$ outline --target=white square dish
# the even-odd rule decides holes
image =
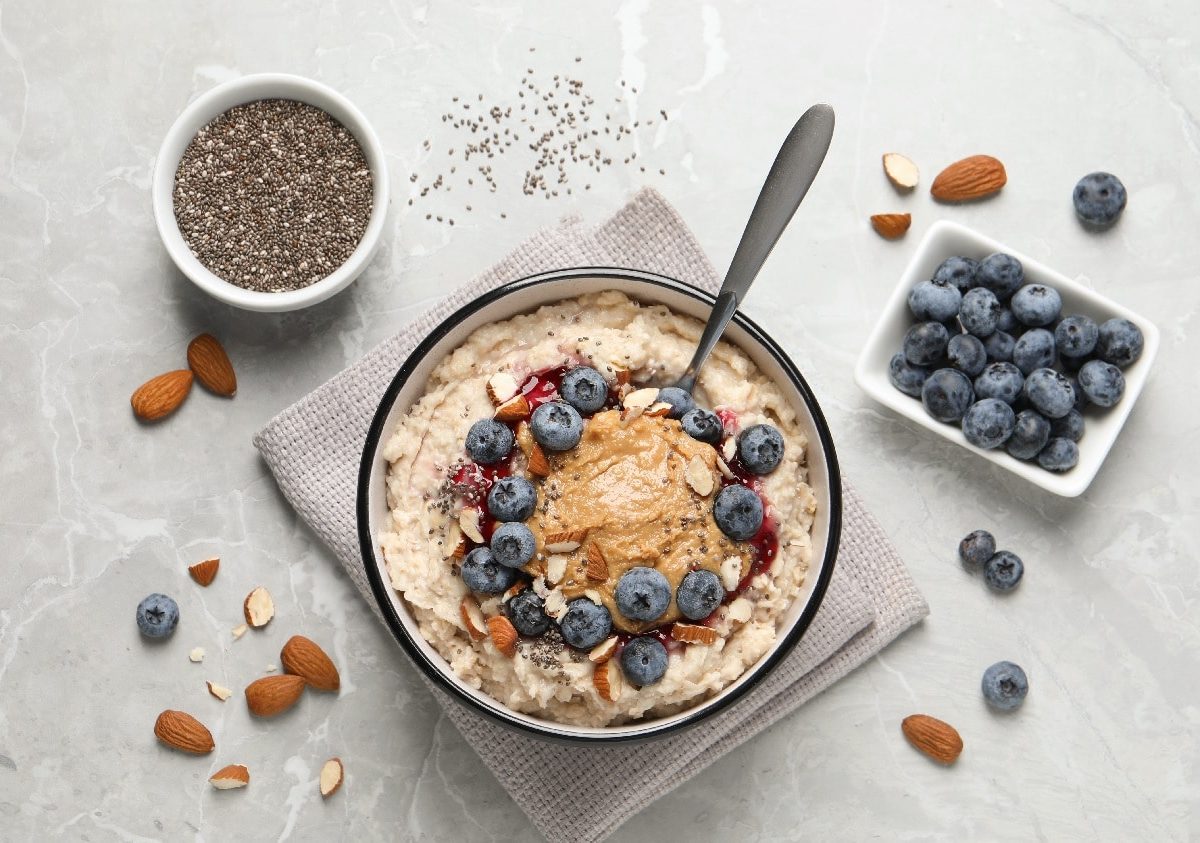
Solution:
[[[1146,383],[1160,343],[1160,334],[1154,323],[1014,249],[959,224],[943,220],[930,227],[905,270],[859,356],[855,371],[855,381],[870,397],[929,430],[1055,494],[1073,498],[1085,491],[1099,470]],[[1141,358],[1124,370],[1125,392],[1121,402],[1108,410],[1089,406],[1084,410],[1085,432],[1079,444],[1078,465],[1062,474],[1046,471],[1035,462],[1017,460],[1001,448],[989,451],[968,444],[959,426],[938,422],[927,414],[920,400],[901,393],[888,380],[890,358],[900,349],[905,332],[915,323],[907,304],[907,294],[917,282],[928,279],[947,257],[958,255],[981,259],[994,252],[1004,252],[1017,258],[1023,264],[1026,282],[1046,284],[1061,293],[1064,315],[1085,314],[1100,323],[1112,317],[1126,318],[1143,332],[1145,345]]]

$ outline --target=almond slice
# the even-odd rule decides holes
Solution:
[[[487,637],[487,625],[479,605],[475,597],[471,595],[465,595],[460,605],[460,616],[472,641],[479,641]]]
[[[566,530],[547,533],[544,538],[549,551],[551,544],[568,543],[572,543],[576,545],[571,550],[577,549],[587,535],[587,530]]]
[[[232,692],[230,689],[210,681],[206,681],[206,685],[209,692],[212,696],[222,701],[226,701],[231,696]]]
[[[494,415],[495,421],[508,422],[517,421],[528,417],[530,413],[530,403],[524,394],[517,394],[496,408]]]
[[[590,600],[597,605],[603,605],[603,601],[599,591],[593,588],[584,589],[583,596]]]
[[[589,653],[588,657],[591,662],[599,664],[606,662],[610,659],[615,652],[619,639],[617,635],[613,635],[592,649]]]
[[[472,508],[465,508],[459,512],[458,521],[458,525],[464,535],[469,539],[477,544],[484,544],[484,540],[480,528],[480,514],[479,510]]]
[[[556,584],[562,580],[566,573],[568,557],[560,553],[555,553],[548,558],[546,568],[546,578],[548,583]]]
[[[876,232],[885,239],[897,239],[903,236],[911,226],[911,213],[888,213],[872,215],[869,220]]]
[[[614,365],[613,369],[616,383],[620,386],[623,386],[629,384],[631,379],[631,372],[629,369],[620,367]]]
[[[498,372],[490,377],[486,384],[487,394],[494,406],[500,406],[516,395],[519,389],[519,385],[512,373],[504,372]]]
[[[498,615],[487,619],[486,623],[493,643],[504,656],[511,658],[516,654],[517,631],[508,618],[502,615]]]
[[[240,639],[246,632],[248,628],[246,624],[240,624],[231,630],[232,634],[235,640]]]
[[[544,599],[544,604],[543,609],[546,614],[558,620],[565,614],[567,607],[567,602],[564,594],[561,589],[555,588],[550,590]]]
[[[624,397],[622,404],[628,418],[632,419],[643,413],[656,402],[659,390],[653,387],[648,387],[634,390]]]
[[[550,590],[547,588],[544,574],[535,576],[531,583],[531,587],[535,593],[544,600],[548,597]]]
[[[588,543],[586,554],[587,560],[585,571],[585,576],[587,580],[595,582],[607,581],[609,574],[607,562],[601,550],[595,542]]]
[[[742,561],[740,557],[736,556],[729,556],[720,564],[719,574],[721,579],[722,585],[727,592],[731,592],[735,590],[740,582]]]
[[[752,615],[752,611],[753,607],[749,600],[743,597],[738,597],[729,604],[728,616],[731,621],[739,623],[745,623],[749,621]]]
[[[717,631],[713,628],[701,625],[682,623],[677,622],[672,625],[671,637],[675,640],[687,643],[710,645],[718,639]]]
[[[672,404],[665,402],[656,402],[643,411],[643,415],[647,417],[663,417],[667,416],[672,408]]]
[[[620,695],[622,684],[621,672],[616,664],[610,661],[605,661],[596,665],[593,674],[593,684],[602,699],[611,702],[616,702]]]
[[[266,588],[261,586],[254,589],[245,599],[243,608],[246,621],[253,628],[262,628],[273,618],[275,610],[273,600]]]
[[[504,592],[501,598],[501,603],[506,603],[524,591],[526,587],[525,583],[518,581]]]
[[[548,459],[544,451],[540,445],[534,442],[530,449],[527,466],[531,475],[538,477],[546,477],[550,475],[551,471],[551,467]]]
[[[721,455],[727,463],[732,462],[736,454],[736,438],[733,436],[728,436],[723,441],[721,447]]]
[[[205,657],[205,650],[201,647],[194,647],[189,653],[189,660],[194,663],[202,663]]]
[[[245,765],[233,764],[225,767],[213,774],[208,780],[216,789],[223,790],[242,788],[247,786],[249,782],[249,771]]]
[[[898,153],[887,153],[882,156],[883,168],[888,179],[898,190],[905,191],[912,190],[919,182],[919,172],[915,163],[905,156]]]
[[[735,476],[722,456],[716,456],[716,465],[721,474],[727,479],[731,480],[735,479]]]
[[[714,479],[711,471],[703,459],[698,455],[692,457],[689,461],[685,473],[686,481],[693,491],[703,498],[707,497],[712,493],[714,486]]]
[[[339,789],[344,780],[344,767],[339,757],[335,757],[328,760],[323,764],[319,774],[319,789],[323,798],[329,797]]]
[[[219,558],[211,558],[188,567],[188,571],[193,580],[203,587],[206,587],[211,584],[218,572],[220,562]]]

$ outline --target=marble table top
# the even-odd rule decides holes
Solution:
[[[1200,531],[1200,380],[1200,237],[1200,6],[1156,0],[1134,6],[1114,0],[951,4],[678,2],[558,3],[73,3],[66,0],[5,0],[0,6],[0,358],[5,396],[0,586],[0,839],[293,839],[536,840],[538,835],[434,704],[399,651],[282,499],[249,442],[266,420],[543,225],[573,213],[596,221],[644,184],[664,192],[724,267],[780,139],[807,104],[829,100],[840,122],[825,168],[745,306],[792,354],[814,386],[834,429],[843,466],[901,550],[932,606],[932,617],[849,678],[643,812],[612,839],[1183,839],[1200,833],[1200,585],[1194,547]],[[871,404],[851,382],[852,363],[917,240],[940,217],[971,225],[1131,306],[1161,327],[1164,345],[1147,389],[1095,484],[1079,500],[1058,499]],[[149,203],[150,172],[162,135],[189,98],[223,80],[258,71],[294,71],[343,90],[369,116],[388,151],[394,201],[384,248],[358,283],[321,307],[277,317],[234,311],[207,298],[172,268],[156,236]],[[608,165],[548,199],[520,191],[529,156],[501,155],[492,161],[495,192],[450,179],[460,132],[440,116],[474,97],[511,105],[529,72],[545,87],[554,74],[580,79],[614,124],[642,123]],[[310,696],[280,721],[254,722],[237,697],[223,704],[203,692],[206,678],[239,688],[266,669],[291,631],[326,642],[344,677],[339,698]],[[167,423],[146,429],[131,418],[127,396],[148,376],[182,365],[187,339],[205,329],[224,339],[239,370],[240,394],[229,402],[198,391]],[[937,206],[924,188],[900,198],[881,175],[880,154],[894,149],[915,159],[925,182],[954,158],[985,151],[1006,162],[1010,182],[998,198],[967,207]],[[981,526],[1026,559],[1026,582],[1009,598],[995,598],[954,560],[958,537]],[[1072,184],[1095,168],[1117,172],[1131,191],[1126,217],[1107,235],[1085,233],[1070,210]],[[898,723],[914,711],[940,715],[962,731],[967,749],[954,769],[937,768],[904,744]],[[190,709],[215,730],[221,758],[189,759],[156,746],[151,724],[163,707]],[[1023,664],[1033,688],[1015,716],[990,714],[977,690],[982,669],[1000,658]],[[185,618],[169,646],[146,645],[132,621],[135,603],[155,589],[179,598]],[[279,606],[273,630],[232,641],[242,596],[255,584],[267,585]],[[249,763],[254,781],[246,792],[217,793],[205,781],[218,763]],[[913,228],[901,242],[883,242],[868,227],[869,214],[911,211]],[[347,785],[324,803],[315,788],[320,762],[334,754],[346,761]],[[219,580],[203,592],[188,580],[185,566],[212,554],[223,558]],[[440,172],[454,189],[418,194]],[[207,649],[202,665],[186,658],[194,645]]]

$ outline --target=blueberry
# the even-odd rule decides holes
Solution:
[[[1125,369],[1141,356],[1144,346],[1144,338],[1139,328],[1127,319],[1114,318],[1106,321],[1099,326],[1096,354],[1101,360]]]
[[[632,620],[648,622],[658,619],[666,611],[671,599],[671,586],[665,575],[651,567],[633,567],[626,571],[620,578],[614,591],[614,597],[619,611],[626,617]]]
[[[975,399],[970,379],[956,369],[938,369],[930,375],[923,386],[921,395],[923,404],[929,415],[942,422],[958,422]]]
[[[903,393],[913,397],[919,397],[924,383],[929,373],[925,367],[914,366],[909,363],[902,352],[898,352],[892,358],[889,365],[889,380],[893,386]]]
[[[604,606],[595,603],[590,599],[585,597],[575,599],[569,603],[559,623],[561,633],[566,643],[577,649],[591,649],[606,639],[612,630],[612,621],[609,612]]]
[[[685,433],[694,439],[714,445],[720,443],[723,433],[723,425],[717,415],[705,409],[699,408],[694,408],[685,413],[681,419],[681,425]]]
[[[490,549],[496,560],[507,567],[520,568],[532,559],[536,550],[535,538],[531,530],[523,524],[518,522],[501,523],[494,531],[490,543]]]
[[[1023,410],[1017,414],[1013,433],[1007,443],[1006,448],[1009,454],[1018,459],[1027,460],[1034,458],[1042,449],[1050,437],[1051,423],[1044,417],[1033,410]]]
[[[766,475],[775,470],[781,462],[784,451],[784,440],[779,430],[769,424],[756,424],[742,431],[737,438],[737,454],[744,467],[754,475]]]
[[[952,367],[961,371],[969,377],[975,377],[982,371],[987,362],[986,350],[982,341],[978,338],[969,334],[961,334],[951,337],[947,347],[947,357]]]
[[[913,326],[906,332],[902,347],[906,360],[911,364],[919,366],[928,366],[939,362],[944,357],[950,334],[942,324],[935,322],[924,322]]]
[[[1020,332],[1024,326],[1018,321],[1011,308],[1002,306],[997,318],[996,327],[996,332],[1003,332],[1014,336]]]
[[[1126,205],[1127,193],[1123,184],[1116,176],[1105,172],[1093,172],[1081,178],[1075,187],[1072,196],[1076,212],[1079,218],[1085,225],[1097,228],[1107,228],[1118,220]]]
[[[531,589],[526,589],[508,601],[505,607],[505,613],[516,629],[520,634],[528,636],[538,636],[544,633],[549,628],[551,621],[544,611],[544,600]]]
[[[1062,308],[1062,301],[1059,293],[1054,288],[1041,284],[1028,284],[1018,289],[1013,295],[1009,305],[1016,319],[1026,326],[1039,327],[1049,325],[1059,318]]]
[[[1050,434],[1055,437],[1060,437],[1068,439],[1074,442],[1079,442],[1083,435],[1085,427],[1084,419],[1079,410],[1073,408],[1064,416],[1050,423]]]
[[[719,577],[709,570],[697,570],[689,573],[682,580],[676,592],[676,603],[679,610],[684,616],[692,620],[700,620],[709,616],[717,607],[725,596],[725,592]]]
[[[149,638],[167,638],[174,632],[180,618],[178,604],[169,596],[159,593],[151,593],[139,603],[136,610],[136,621],[141,634]]]
[[[594,413],[603,407],[608,397],[608,385],[603,376],[592,367],[580,366],[569,371],[563,376],[559,388],[559,393],[563,400],[581,413],[588,414]]]
[[[1015,338],[1008,333],[998,330],[984,339],[984,345],[987,356],[988,362],[1011,362],[1015,345]]]
[[[477,547],[468,553],[461,565],[460,572],[464,584],[471,590],[478,593],[493,594],[502,593],[516,581],[516,574],[515,570],[499,563],[487,547]]]
[[[1055,472],[1064,472],[1069,470],[1077,464],[1078,458],[1078,447],[1075,442],[1066,438],[1051,438],[1037,457],[1039,465],[1044,469]]]
[[[932,280],[936,282],[948,282],[958,289],[960,293],[964,294],[976,284],[976,278],[979,266],[979,262],[969,257],[953,256],[945,260],[934,273]]]
[[[1027,375],[1036,369],[1047,368],[1053,365],[1057,357],[1054,334],[1043,328],[1035,328],[1026,332],[1016,341],[1013,351],[1013,363],[1020,369],[1023,374]]]
[[[737,541],[743,541],[752,538],[758,531],[762,524],[764,515],[762,501],[754,491],[740,484],[732,484],[722,488],[715,498],[713,509],[714,518],[718,526],[725,535]]]
[[[995,539],[990,532],[983,530],[975,530],[961,540],[959,546],[959,556],[963,563],[976,566],[983,566],[995,553]]]
[[[944,322],[958,314],[962,299],[962,293],[951,281],[934,279],[920,282],[913,287],[908,296],[908,305],[915,318],[921,322],[929,321]]]
[[[1074,390],[1069,379],[1065,375],[1048,368],[1039,368],[1030,373],[1025,380],[1024,394],[1034,409],[1050,420],[1065,416],[1075,403]]]
[[[1124,378],[1119,368],[1102,360],[1091,360],[1083,365],[1078,374],[1078,382],[1088,401],[1098,406],[1107,408],[1113,406],[1121,400],[1125,387]]]
[[[977,277],[978,284],[992,291],[1000,301],[1007,301],[1024,283],[1023,265],[1015,257],[1002,253],[995,253],[985,258],[981,263]]]
[[[577,445],[581,437],[583,429],[583,421],[578,411],[572,405],[559,401],[542,404],[534,410],[530,420],[530,429],[535,440],[545,449],[558,452],[569,450]]]
[[[648,636],[640,636],[630,640],[621,651],[620,662],[622,670],[626,678],[634,685],[644,686],[656,683],[662,678],[668,668],[668,656],[664,645],[656,638]]]
[[[1023,564],[1021,558],[1009,551],[1001,550],[996,553],[984,564],[984,579],[989,587],[997,591],[1010,591],[1017,586],[1023,575]]]
[[[679,419],[696,406],[695,402],[691,394],[679,387],[664,387],[658,393],[656,401],[670,404],[671,408],[666,415],[670,418]]]
[[[1012,405],[1022,391],[1023,379],[1021,372],[1013,363],[1005,362],[989,363],[974,381],[974,388],[976,399],[994,398]]]
[[[1061,355],[1065,357],[1081,358],[1092,353],[1097,343],[1099,332],[1098,326],[1093,319],[1083,315],[1070,315],[1063,319],[1056,327],[1054,333],[1056,345]]]
[[[994,707],[1003,710],[1013,710],[1021,705],[1028,691],[1028,679],[1022,668],[1012,662],[1002,661],[992,665],[985,670],[981,683],[982,694],[987,702]]]
[[[526,520],[532,515],[537,503],[537,492],[532,483],[523,477],[517,476],[498,478],[492,486],[487,497],[487,509],[495,520],[503,522],[518,522]]]
[[[474,423],[469,430],[465,442],[468,453],[474,462],[484,465],[494,464],[508,458],[514,443],[514,435],[511,429],[502,423],[491,419],[483,419]]]
[[[985,398],[972,404],[962,419],[962,430],[967,441],[977,447],[988,449],[996,448],[1005,443],[1012,434],[1015,426],[1015,415],[1009,404],[994,398]]]
[[[964,296],[959,314],[959,321],[967,332],[981,338],[985,338],[996,331],[1000,314],[1003,309],[995,294],[989,290],[981,287],[975,287]]]

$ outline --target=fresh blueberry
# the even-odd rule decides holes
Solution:
[[[959,256],[954,256],[945,260],[934,273],[932,280],[936,282],[948,282],[958,289],[960,293],[964,294],[976,284],[976,278],[979,266],[979,262],[971,258]]]
[[[559,401],[555,401],[540,405],[533,411],[530,421],[530,429],[535,440],[545,449],[558,452],[569,450],[577,445],[582,435],[583,421],[578,411],[572,405]]]
[[[717,415],[705,409],[695,408],[682,415],[681,424],[683,429],[691,438],[714,445],[720,443],[723,433],[723,425]]]
[[[961,540],[959,546],[959,556],[963,563],[976,566],[982,566],[995,554],[995,539],[990,532],[983,530],[975,530]]]
[[[1139,328],[1128,320],[1113,317],[1099,326],[1096,354],[1101,360],[1125,369],[1141,356],[1144,346],[1144,337]]]
[[[980,264],[977,280],[980,285],[992,291],[999,300],[1006,301],[1024,284],[1023,266],[1018,259],[1003,253],[995,253],[985,258]]]
[[[1009,306],[1017,320],[1026,326],[1039,327],[1049,325],[1059,318],[1062,308],[1062,301],[1059,293],[1054,288],[1041,284],[1028,284],[1017,290],[1012,297]]]
[[[1050,420],[1065,416],[1075,403],[1074,390],[1069,379],[1065,375],[1048,368],[1041,368],[1033,371],[1026,377],[1024,385],[1024,395],[1034,409]]]
[[[499,563],[487,547],[477,547],[468,553],[461,566],[460,573],[464,584],[474,592],[488,594],[498,594],[503,592],[516,581],[516,570]]]
[[[1054,334],[1057,348],[1064,357],[1081,358],[1092,353],[1098,340],[1099,330],[1095,321],[1085,315],[1071,315],[1066,317],[1056,326]]]
[[[490,543],[490,548],[495,559],[503,565],[513,568],[520,568],[532,559],[536,550],[536,543],[532,531],[523,524],[515,521],[501,524],[494,530]]]
[[[918,366],[928,366],[938,363],[945,355],[950,333],[943,325],[937,322],[925,322],[914,325],[906,332],[902,347],[906,359],[910,364]]]
[[[671,404],[671,408],[666,415],[670,418],[679,419],[696,406],[695,402],[691,394],[680,388],[674,386],[661,388],[655,401]]]
[[[959,314],[959,320],[966,332],[984,339],[996,331],[1002,307],[995,294],[991,291],[982,287],[975,287],[964,296]]]
[[[632,684],[639,686],[651,685],[661,680],[668,667],[668,656],[664,645],[656,638],[648,636],[641,636],[631,639],[621,651],[620,662],[623,673]]]
[[[684,616],[692,620],[700,620],[709,616],[717,607],[725,596],[725,592],[719,577],[711,571],[701,569],[688,573],[681,582],[676,592],[676,603],[679,610]]]
[[[520,634],[528,636],[538,636],[544,633],[549,628],[551,621],[544,611],[544,600],[531,589],[526,589],[508,601],[505,607],[505,612],[512,624]]]
[[[978,338],[969,334],[960,334],[950,338],[947,348],[947,357],[952,367],[961,371],[969,377],[975,377],[982,371],[987,362],[986,350],[982,341]]]
[[[925,367],[914,366],[909,363],[902,352],[898,352],[892,358],[889,365],[889,380],[893,386],[903,393],[913,397],[919,397],[924,383],[929,373]]]
[[[1013,433],[1007,443],[1006,448],[1009,454],[1018,459],[1027,460],[1034,458],[1042,449],[1050,437],[1051,423],[1044,417],[1033,410],[1023,410],[1017,414]]]
[[[1075,442],[1067,438],[1057,437],[1049,440],[1037,457],[1039,465],[1044,469],[1055,472],[1065,472],[1074,467],[1078,461],[1078,447]]]
[[[1021,705],[1028,692],[1028,679],[1022,668],[1012,662],[1000,661],[988,667],[983,674],[981,685],[982,694],[987,702],[994,707],[1006,711],[1015,709]]]
[[[1034,328],[1022,334],[1020,338],[1016,340],[1013,351],[1013,362],[1025,376],[1038,368],[1046,368],[1052,366],[1057,358],[1054,334],[1043,328]]]
[[[136,621],[141,634],[149,638],[167,638],[174,632],[180,617],[178,605],[171,597],[160,593],[151,593],[139,603],[136,610]]]
[[[975,380],[974,385],[975,396],[979,399],[988,398],[994,398],[1012,405],[1022,391],[1023,379],[1021,372],[1013,363],[1005,362],[989,363]]]
[[[483,419],[474,423],[469,430],[465,442],[468,453],[474,462],[484,465],[494,464],[508,458],[514,443],[514,434],[509,427],[493,419]]]
[[[948,368],[935,370],[924,383],[921,395],[923,404],[929,415],[942,422],[959,422],[975,398],[970,379],[960,371]]]
[[[951,281],[934,279],[920,282],[913,287],[908,296],[908,307],[919,322],[929,321],[945,322],[958,314],[962,299],[962,293]]]
[[[1121,400],[1125,387],[1124,378],[1119,368],[1102,360],[1091,360],[1083,365],[1078,374],[1078,382],[1088,401],[1100,407],[1112,407]]]
[[[559,393],[562,399],[581,413],[586,414],[594,413],[603,407],[608,397],[608,385],[603,376],[592,367],[581,366],[568,371],[562,378],[559,389]]]
[[[1117,222],[1126,205],[1127,195],[1125,187],[1117,177],[1107,172],[1093,172],[1080,179],[1073,190],[1073,200],[1076,212],[1080,220],[1087,225],[1096,228],[1106,228]]]
[[[1020,333],[1024,326],[1018,321],[1011,308],[1002,306],[997,318],[996,327],[996,332],[1003,332],[1014,336]]]
[[[1015,345],[1015,339],[1011,334],[998,330],[984,339],[984,345],[987,356],[988,362],[1011,362]]]
[[[961,426],[965,437],[969,443],[981,448],[988,449],[996,448],[1005,443],[1012,434],[1015,426],[1015,415],[1011,407],[1005,402],[992,398],[985,398],[972,404],[963,417]]]
[[[560,630],[565,641],[574,648],[584,650],[593,648],[608,637],[612,628],[612,621],[608,609],[584,597],[571,601],[559,622]]]
[[[1084,418],[1079,410],[1073,408],[1064,416],[1050,423],[1050,432],[1052,436],[1065,438],[1078,443],[1084,434],[1085,426]]]
[[[1014,553],[1005,550],[1001,550],[996,553],[984,564],[984,579],[988,586],[997,591],[1009,591],[1017,586],[1023,575],[1023,564],[1021,559]]]
[[[752,538],[758,531],[762,524],[764,515],[762,501],[754,491],[743,485],[732,484],[722,488],[715,498],[713,509],[714,518],[718,526],[725,535],[736,541],[743,541]]]
[[[618,610],[626,617],[634,620],[647,622],[657,620],[666,610],[671,600],[671,586],[665,575],[651,567],[632,567],[621,576],[614,591],[614,595]]]
[[[784,449],[784,440],[778,429],[768,424],[756,424],[742,431],[737,438],[737,454],[744,467],[753,474],[762,476],[770,473],[776,469],[782,460]]]
[[[493,484],[487,496],[487,509],[495,520],[503,522],[517,522],[524,521],[532,515],[537,503],[537,492],[532,483],[523,477],[516,476],[498,478]]]

